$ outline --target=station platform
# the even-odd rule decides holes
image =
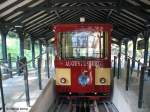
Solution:
[[[5,102],[6,112],[29,112],[31,108],[36,101],[38,97],[39,97],[43,90],[46,86],[48,83],[50,79],[48,79],[46,72],[43,71],[41,75],[42,81],[42,90],[39,89],[38,80],[37,69],[32,69],[28,71],[28,76],[29,88],[30,102],[30,106],[27,105],[26,100],[25,87],[24,80],[24,76],[21,75],[21,76],[16,75],[11,78],[6,78],[6,75],[8,74],[4,74],[5,79],[3,81],[4,100]],[[2,105],[0,102],[0,107],[2,107]],[[0,111],[1,112],[2,112],[2,108]],[[1,101],[1,97],[0,99]]]
[[[139,90],[139,82],[140,78],[141,77],[137,76],[137,71],[133,71],[129,84],[129,88],[128,91],[125,90],[126,86],[125,87],[126,75],[126,70],[122,69],[121,74],[121,75],[120,79],[114,78],[114,85],[113,102],[114,104],[119,111],[120,112],[150,112],[150,81],[146,74],[145,76],[144,87],[143,100],[143,104],[142,108],[138,108],[138,104]]]

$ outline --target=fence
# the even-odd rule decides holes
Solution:
[[[126,69],[125,76],[126,74],[125,83],[125,90],[128,91],[129,89],[129,88],[133,82],[132,79],[134,77],[136,77],[139,82],[138,85],[138,108],[142,108],[143,102],[144,85],[144,84],[146,73],[147,71],[149,75],[150,73],[150,67],[140,62],[140,60],[136,60],[131,57],[127,56],[127,59],[125,61],[126,64],[124,69]],[[120,74],[121,67],[120,56],[114,56],[113,63],[113,77],[116,77],[116,75],[119,80],[120,78],[121,72]],[[131,61],[137,63],[137,68],[135,69],[132,68]],[[133,71],[136,71],[136,76],[134,75],[133,77],[132,73],[133,75]],[[124,55],[126,54],[122,53],[120,54]],[[118,65],[117,67],[117,63],[118,61]],[[149,64],[150,66],[150,61]]]
[[[38,85],[39,90],[43,90],[42,89],[44,85],[42,85],[42,77],[44,77],[45,78],[43,79],[44,81],[46,76],[48,80],[49,77],[50,78],[49,61],[49,55],[46,55],[48,60],[47,59],[46,64],[48,66],[44,66],[46,67],[46,73],[45,77],[41,75],[43,74],[41,73],[45,73],[45,72],[41,72],[42,68],[42,65],[45,65],[45,64],[42,63],[46,61],[44,61],[42,61],[41,55],[36,57],[35,58],[34,60],[37,65],[37,76],[35,72],[34,77],[30,74],[28,74],[28,67],[27,65],[33,61],[31,60],[30,59],[27,63],[26,57],[21,58],[17,57],[16,60],[17,58],[16,64],[16,68],[12,68],[12,61],[11,54],[9,54],[8,57],[8,63],[7,65],[2,63],[0,65],[0,81],[1,95],[1,99],[3,112],[5,112],[7,108],[6,107],[7,102],[11,102],[10,99],[13,100],[17,101],[16,99],[12,97],[11,92],[13,93],[13,92],[20,95],[20,96],[23,95],[23,97],[25,92],[25,96],[26,104],[27,106],[31,106],[31,96],[35,96],[34,95],[30,95],[30,90],[35,90],[37,85]],[[4,83],[6,86],[6,80],[3,80],[2,71],[1,72],[1,67],[6,70],[7,74],[9,74],[9,78],[11,78],[7,80],[11,80],[13,77],[13,81],[14,80],[18,79],[17,80],[17,82],[13,82],[9,88],[5,88],[3,87]],[[7,92],[9,89],[10,93],[9,92],[8,97],[5,93],[5,91]],[[17,89],[14,87],[18,87],[17,91],[14,91]],[[42,55],[45,55],[45,53],[42,53]],[[17,83],[18,81],[19,85],[19,87]],[[23,90],[24,87],[24,92],[22,92]],[[34,78],[34,80],[31,79]],[[6,98],[7,96],[8,98],[8,99]],[[44,84],[46,85],[45,82]],[[29,79],[30,77],[30,81]],[[19,82],[18,80],[19,78]],[[32,83],[32,87],[31,85]],[[34,92],[33,94],[35,94]],[[17,74],[17,77],[16,76]]]

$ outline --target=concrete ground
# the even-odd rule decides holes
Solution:
[[[23,76],[19,76],[15,75],[17,76],[13,76],[13,78],[11,78],[4,80],[3,81],[4,96],[6,107],[6,112],[28,112],[30,109],[31,108],[27,106],[26,102],[25,89],[24,82],[24,78]],[[28,76],[29,82],[30,99],[30,105],[32,106],[35,102],[39,95],[41,94],[42,90],[39,90],[38,81],[37,70],[33,70],[29,72],[29,78]],[[42,72],[42,88],[46,88],[45,87],[47,84],[49,80],[47,77],[47,74],[44,72]],[[2,104],[0,103],[0,107],[3,107],[1,106]],[[0,97],[0,101],[1,103],[1,99]],[[2,110],[0,111],[1,112],[2,112]]]
[[[122,70],[121,74],[121,78],[119,80],[115,78],[114,83],[114,90],[113,101],[117,108],[118,108],[119,112],[150,112],[150,82],[149,78],[145,75],[144,89],[143,106],[140,110],[138,107],[138,102],[139,86],[139,77],[136,72],[133,72],[130,82],[129,86],[129,90],[127,92],[125,89],[125,84],[126,74],[125,76],[126,71],[124,70]]]

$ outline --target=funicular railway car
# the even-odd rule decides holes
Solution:
[[[60,96],[65,97],[67,98],[69,95],[69,98],[84,97],[91,99],[99,99],[110,98],[112,90],[112,86],[111,65],[111,39],[112,25],[110,24],[88,24],[82,23],[80,24],[60,24],[54,25],[55,39],[54,46],[55,44],[55,64],[56,72],[55,76],[56,82],[56,91]]]

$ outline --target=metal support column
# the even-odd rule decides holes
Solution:
[[[20,57],[24,57],[24,38],[22,37],[20,37]]]
[[[148,31],[144,31],[144,64],[147,65],[148,51],[149,39],[149,35]]]
[[[19,34],[20,44],[20,57],[24,57],[24,38],[23,29],[21,28],[17,28],[18,36]]]
[[[1,66],[0,69],[0,83],[1,95],[1,99],[3,112],[5,112],[5,103],[4,99],[3,86],[2,79]]]
[[[125,41],[125,61],[127,61],[127,57],[128,53],[127,55],[128,49],[128,41]]]
[[[21,74],[21,70],[19,68],[19,59],[20,59],[18,55],[17,57],[16,65],[18,76],[22,75]]]
[[[126,90],[128,91],[129,84],[129,80],[130,70],[130,59],[128,57],[127,64],[127,68],[126,81]]]
[[[131,75],[135,66],[135,62],[136,54],[136,44],[137,40],[136,36],[133,40],[133,55],[132,59],[133,57],[132,62],[131,73]]]
[[[47,70],[46,68],[47,72],[48,78],[50,78],[50,74],[49,65],[49,45],[47,40],[46,45],[46,66]]]
[[[29,88],[28,78],[28,74],[27,61],[25,57],[25,68],[24,77],[25,85],[26,97],[26,101],[28,106],[30,106],[30,101]]]
[[[9,54],[8,52],[8,68],[11,70],[8,70],[10,75],[10,78],[14,77],[12,75],[12,70],[11,72],[12,67],[11,56],[10,52]]]
[[[42,87],[42,83],[41,80],[42,82],[41,77],[41,60],[42,59],[38,58],[38,77],[39,81],[38,79],[39,84],[39,88],[41,91]]]
[[[140,59],[138,62],[137,73],[137,77],[139,77],[140,71]]]
[[[113,77],[117,76],[116,75],[116,56],[114,56],[114,64]]]
[[[35,40],[32,39],[31,41],[32,45],[32,67],[35,68],[35,48],[34,43],[35,45]]]
[[[145,67],[143,66],[142,65],[141,70],[140,81],[139,88],[139,92],[138,105],[139,108],[142,108],[143,98],[143,91],[144,83],[144,79]]]
[[[39,53],[41,60],[42,63],[42,43],[43,42],[39,41],[39,51],[40,55]]]
[[[121,70],[121,42],[119,43],[119,47],[118,60],[118,74],[117,78],[119,79],[120,78]]]
[[[3,28],[0,29],[1,30],[2,42],[2,50],[3,62],[6,63],[7,61],[7,49],[6,38],[8,31],[7,29]]]
[[[28,76],[27,62],[26,58],[24,56],[22,59],[21,57],[19,64],[20,66],[18,67],[23,67],[24,80],[25,86],[26,100],[27,105],[30,106],[30,100],[29,89]]]
[[[148,75],[150,78],[150,68],[148,71]],[[150,66],[150,55],[149,57],[149,68]]]
[[[143,91],[144,87],[143,89],[144,85],[144,76],[146,68],[145,67],[147,64],[148,52],[149,38],[149,33],[147,29],[146,32],[145,30],[143,34],[144,36],[144,66],[141,67],[140,83],[139,86],[139,93],[138,106],[140,108],[142,108],[143,98]]]

